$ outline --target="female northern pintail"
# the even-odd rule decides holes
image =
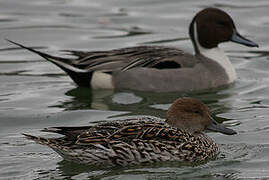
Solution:
[[[229,59],[218,46],[219,43],[230,41],[252,47],[258,47],[257,44],[241,36],[237,31],[233,21],[229,15],[220,9],[214,8],[206,8],[198,13],[193,19],[189,27],[189,35],[192,41],[196,55],[192,55],[175,48],[159,46],[141,46],[104,51],[94,51],[90,52],[74,51],[66,51],[76,57],[71,59],[52,56],[25,46],[14,42],[13,43],[31,51],[39,55],[58,66],[68,74],[78,86],[86,87],[99,88],[133,89],[133,90],[162,92],[202,90],[226,85],[234,82],[236,78],[236,73]]]
[[[55,127],[45,129],[42,131],[58,133],[64,135],[64,137],[48,139],[25,134],[29,138],[41,144],[49,146],[67,160],[75,161],[81,163],[91,165],[125,165],[157,162],[162,161],[174,161],[201,162],[215,158],[219,151],[218,147],[214,141],[208,136],[202,132],[206,129],[223,133],[229,135],[237,134],[234,130],[229,129],[218,123],[211,117],[208,107],[198,100],[191,98],[178,98],[171,106],[168,110],[166,121],[159,119],[146,117],[135,119],[120,120],[102,123],[93,126],[73,127]]]

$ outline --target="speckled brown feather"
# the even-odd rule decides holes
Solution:
[[[46,139],[27,135],[28,138],[32,139],[41,144],[47,145],[53,149],[66,159],[92,165],[123,165],[149,163],[161,161],[186,161],[197,162],[207,160],[215,157],[218,152],[218,147],[209,137],[202,133],[196,136],[171,126],[162,120],[150,118],[143,118],[139,119],[132,119],[102,123],[84,129],[75,137],[71,138],[67,136],[59,138]],[[72,132],[72,128],[66,128],[68,132],[67,135]],[[59,130],[64,131],[64,127],[60,127]],[[78,129],[74,128],[74,132],[78,133]],[[58,128],[53,128],[53,132]]]

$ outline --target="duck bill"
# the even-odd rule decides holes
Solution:
[[[220,124],[217,122],[212,118],[211,117],[211,122],[209,126],[206,128],[211,131],[218,132],[228,135],[232,135],[237,134],[234,130],[227,128],[222,124]]]
[[[259,47],[259,45],[254,42],[249,40],[242,36],[235,30],[234,30],[231,40],[233,42],[237,43],[250,47]]]

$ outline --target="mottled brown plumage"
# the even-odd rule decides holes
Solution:
[[[226,128],[221,125],[216,123],[211,117],[206,105],[199,101],[191,98],[179,98],[172,104],[167,113],[167,117],[166,121],[160,119],[147,117],[99,123],[93,126],[75,127],[57,127],[45,129],[43,131],[58,133],[64,135],[64,137],[58,138],[52,138],[48,139],[24,134],[29,138],[41,144],[47,145],[57,152],[63,157],[68,160],[76,161],[80,163],[94,165],[121,165],[121,166],[133,164],[150,163],[162,161],[178,161],[199,162],[211,159],[217,156],[219,150],[216,144],[212,139],[202,132],[205,128],[221,132],[227,134],[236,134],[233,130]]]

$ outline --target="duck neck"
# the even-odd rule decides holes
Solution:
[[[195,55],[200,54],[212,60],[220,65],[225,71],[229,79],[229,83],[231,83],[235,81],[237,77],[235,70],[231,62],[227,56],[225,54],[223,50],[218,47],[210,48],[204,48],[199,42],[196,23],[194,20],[191,24],[190,29],[190,35],[195,51]]]

